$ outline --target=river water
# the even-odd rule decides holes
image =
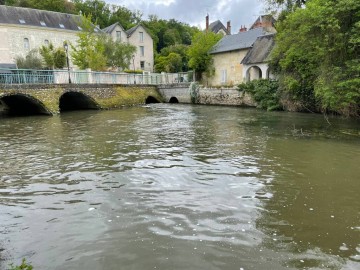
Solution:
[[[71,112],[52,117],[0,118],[0,269],[7,269],[11,261],[18,265],[23,257],[34,266],[34,270],[53,269],[207,269],[257,269],[360,269],[360,121],[335,117],[327,119],[320,115],[278,112],[271,113],[250,109],[230,107],[155,104],[155,105],[107,111],[91,111]]]

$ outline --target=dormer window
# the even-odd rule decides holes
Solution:
[[[26,23],[24,19],[19,19],[19,21],[21,24],[25,24]]]
[[[62,24],[59,24],[60,28],[64,28],[63,29],[66,27]]]
[[[40,21],[41,26],[46,26],[46,23],[44,21]]]

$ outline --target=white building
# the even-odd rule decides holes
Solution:
[[[153,39],[144,27],[140,24],[126,31],[119,23],[116,23],[102,30],[103,31],[111,35],[115,41],[127,43],[131,44],[136,46],[137,50],[134,56],[133,61],[130,66],[130,70],[131,69],[148,71],[153,72],[154,60]]]
[[[82,31],[81,24],[81,16],[77,15],[48,11],[25,8],[0,5],[0,65],[4,65],[15,64],[15,58],[19,56],[25,57],[30,50],[39,48],[43,45],[51,43],[56,47],[63,47],[64,41],[70,42],[75,45],[78,38],[77,34]],[[134,27],[126,32],[118,23],[115,28],[120,30],[108,31],[103,31],[112,35],[117,40],[135,45],[138,49],[134,58],[135,68],[152,71],[153,67],[153,42],[151,37],[141,25]],[[123,36],[118,37],[115,35],[120,35],[123,31]],[[96,27],[95,31],[102,31]],[[69,66],[74,67],[71,61]],[[133,69],[132,62],[129,68]],[[111,26],[103,30],[109,30]],[[69,53],[71,53],[71,47],[69,47]]]

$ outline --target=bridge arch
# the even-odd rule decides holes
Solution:
[[[11,116],[19,116],[42,115],[53,115],[42,102],[34,97],[29,95],[20,93],[14,94],[8,94],[0,96],[0,101],[4,106],[4,110],[3,114]]]
[[[160,103],[160,101],[156,99],[156,98],[152,96],[148,96],[145,101],[146,104],[156,103]]]
[[[72,91],[68,91],[61,95],[59,99],[59,108],[60,112],[78,110],[96,110],[100,109],[100,107],[98,103],[91,97],[81,92]]]
[[[170,98],[169,103],[179,103],[178,99],[177,98],[173,96],[173,97]]]

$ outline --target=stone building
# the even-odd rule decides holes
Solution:
[[[76,46],[79,32],[83,30],[81,27],[81,16],[56,12],[0,5],[0,65],[11,64],[15,64],[15,58],[18,56],[26,56],[30,50],[39,48],[43,45],[52,44],[56,47],[62,47],[65,41]],[[143,26],[139,25],[126,32],[119,24],[114,28],[121,30],[109,31],[109,27],[104,29],[105,31],[95,27],[95,32],[111,34],[115,40],[117,40],[135,45],[138,49],[134,58],[135,68],[152,71],[153,65],[153,58],[152,39],[146,31]],[[124,33],[122,41],[121,36],[117,37],[119,31]],[[70,58],[70,67],[75,68],[72,63]],[[71,54],[71,48],[69,45],[69,54]]]
[[[102,30],[105,31],[104,32],[111,35],[114,40],[119,42],[128,43],[136,46],[137,50],[134,56],[133,61],[129,68],[133,69],[146,71],[153,72],[154,63],[153,44],[153,39],[145,28],[140,24],[126,31],[119,23],[116,23]]]
[[[252,50],[252,55],[248,57],[248,62],[242,62],[252,48],[259,37],[274,34],[276,28],[265,25],[259,24],[252,26],[249,31],[245,26],[242,26],[237,34],[229,35],[224,36],[211,50],[210,53],[213,58],[215,71],[214,76],[206,79],[206,83],[211,86],[218,86],[222,85],[233,86],[243,82],[248,78],[249,80],[260,76],[264,78],[268,73],[266,59],[269,53],[266,54],[266,57],[261,58],[264,62],[260,63],[258,62],[255,63],[251,62],[255,59],[254,55],[261,51],[258,46],[256,51]],[[271,49],[273,45],[273,38],[269,39],[260,39],[262,47],[269,49]],[[259,71],[252,67],[256,65],[254,64],[261,65],[260,71],[262,71],[260,75]],[[265,45],[265,43],[270,41],[271,42],[270,46]],[[255,62],[258,61],[260,58],[256,58]],[[257,75],[254,73],[258,71]]]

